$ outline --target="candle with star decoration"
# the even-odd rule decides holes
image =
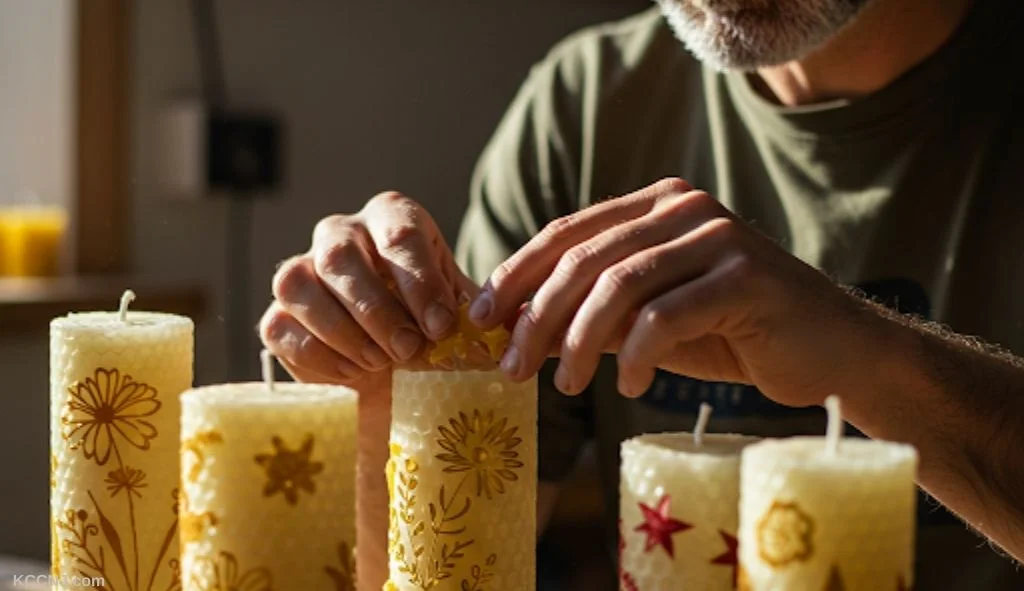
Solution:
[[[703,403],[694,433],[645,434],[623,442],[621,450],[620,509],[620,588],[624,591],[665,591],[681,589],[700,589],[704,591],[733,590],[737,574],[737,542],[740,454],[744,447],[756,442],[757,438],[734,435],[704,433],[711,408]]]
[[[264,351],[264,383],[218,385],[193,389],[182,395],[180,519],[183,591],[302,589],[308,591],[355,591],[355,490],[357,394],[348,388],[313,384],[273,383],[273,359]]]
[[[510,382],[495,366],[509,337],[503,328],[483,333],[469,323],[463,306],[459,333],[428,350],[427,361],[445,370],[397,370],[393,376],[392,421],[387,478],[390,495],[388,545],[390,578],[384,588],[389,591],[529,590],[535,588],[537,457],[537,378],[521,383]]]
[[[51,517],[51,568],[55,589],[68,589],[72,577],[103,579],[108,590],[155,591],[177,586],[178,522],[172,503],[178,487],[178,446],[179,394],[191,386],[193,362],[193,322],[185,317],[162,313],[127,311],[135,295],[129,290],[122,297],[120,311],[71,314],[51,322],[51,466],[50,489]]]
[[[830,397],[826,402],[830,420],[826,437],[802,437],[766,441],[744,449],[742,461],[740,519],[740,591],[773,591],[783,589],[800,589],[828,591],[901,591],[912,587],[916,491],[914,481],[918,459],[916,450],[909,445],[855,438],[841,438],[842,424],[838,398]]]

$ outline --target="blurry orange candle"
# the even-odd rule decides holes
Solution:
[[[0,209],[0,275],[19,277],[53,276],[59,274],[61,254],[67,226],[67,212],[61,207],[10,207]]]

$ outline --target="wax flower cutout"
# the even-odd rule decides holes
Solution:
[[[93,376],[77,382],[69,388],[69,398],[62,417],[62,437],[69,442],[72,449],[82,449],[86,458],[95,460],[98,465],[106,465],[112,452],[117,453],[117,441],[121,440],[139,449],[149,449],[150,441],[157,436],[156,427],[142,418],[154,415],[161,407],[156,390],[148,385],[134,381],[130,375],[123,375],[116,369],[102,369],[96,369]]]
[[[99,466],[114,465],[103,480],[110,499],[123,499],[127,506],[127,520],[119,523],[116,515],[104,511],[92,490],[87,491],[93,509],[78,508],[66,511],[63,519],[57,518],[53,528],[54,541],[52,573],[59,576],[61,558],[72,562],[75,575],[86,577],[101,576],[110,588],[131,591],[153,591],[163,559],[171,550],[178,528],[177,514],[172,519],[150,569],[145,562],[151,558],[141,555],[135,501],[143,498],[147,487],[145,472],[125,464],[125,454],[133,450],[147,451],[159,432],[146,417],[153,417],[162,407],[157,390],[116,369],[97,368],[92,375],[77,381],[68,388],[68,398],[61,412],[61,435],[71,450],[82,450],[84,456]],[[56,472],[57,460],[55,455],[51,461],[51,471]]]
[[[109,493],[112,498],[117,496],[120,491],[126,491],[126,494],[133,495],[139,498],[143,497],[139,490],[148,486],[144,481],[145,477],[145,473],[141,470],[125,466],[111,471],[105,479]]]
[[[263,490],[263,496],[270,497],[281,491],[287,503],[293,506],[297,504],[299,496],[298,492],[301,488],[311,494],[315,492],[314,476],[322,472],[324,465],[320,462],[310,461],[314,444],[314,437],[308,433],[299,449],[293,451],[286,446],[280,437],[275,436],[270,440],[275,452],[257,454],[254,461],[266,470],[267,481]]]
[[[356,591],[356,570],[355,559],[353,551],[346,542],[341,542],[338,547],[339,567],[329,566],[325,567],[324,570],[335,586],[336,591]]]
[[[476,497],[485,496],[490,500],[495,493],[502,495],[505,491],[505,483],[519,480],[514,470],[525,466],[518,458],[517,448],[523,439],[516,436],[517,427],[509,427],[506,417],[496,421],[492,410],[484,413],[474,408],[471,417],[460,411],[458,418],[450,418],[448,426],[441,425],[437,429],[439,436],[435,443],[446,453],[435,454],[437,459],[448,464],[444,471],[450,473],[470,472],[476,476]]]
[[[198,591],[273,591],[272,577],[270,572],[264,568],[254,568],[241,573],[236,556],[230,552],[222,551],[215,557],[204,556],[197,559],[195,569],[189,576],[189,588]]]
[[[645,552],[649,552],[656,547],[661,546],[670,557],[674,558],[674,547],[671,535],[692,529],[692,525],[673,518],[669,515],[671,499],[670,494],[662,496],[655,508],[650,507],[643,503],[638,503],[643,516],[644,522],[634,528],[634,531],[646,533]]]
[[[794,503],[775,501],[757,524],[758,553],[765,562],[777,568],[795,561],[805,561],[813,555],[812,539],[814,527],[811,517],[806,514]]]
[[[426,351],[426,361],[433,366],[455,366],[467,360],[473,347],[480,347],[485,349],[491,360],[495,363],[500,360],[510,340],[510,335],[507,329],[501,326],[489,331],[484,331],[478,327],[468,318],[468,302],[460,306],[458,313],[459,325],[457,332],[453,335],[436,343]]]
[[[181,446],[181,454],[184,458],[187,454],[191,454],[193,462],[188,471],[187,478],[188,482],[197,482],[206,458],[206,448],[214,444],[223,443],[223,437],[219,432],[212,430],[198,432],[193,436],[182,441]]]
[[[719,530],[719,534],[727,548],[724,552],[711,560],[711,564],[731,566],[733,571],[733,586],[737,587],[738,569],[738,542],[737,538],[723,531]]]

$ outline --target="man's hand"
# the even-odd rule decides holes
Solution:
[[[297,380],[304,381],[356,385],[368,374],[390,369],[393,363],[409,363],[422,349],[427,339],[441,339],[456,328],[457,297],[464,293],[472,297],[477,288],[458,270],[449,248],[429,214],[415,202],[393,191],[374,196],[361,211],[353,215],[336,215],[325,218],[316,225],[310,250],[283,262],[273,280],[274,299],[261,320],[260,333],[264,344]]]
[[[471,318],[488,328],[511,316],[531,293],[536,293],[516,323],[510,347],[501,366],[514,379],[525,379],[537,371],[551,350],[560,348],[556,385],[565,393],[578,393],[592,380],[602,352],[617,352],[620,392],[635,397],[650,387],[656,367],[702,379],[754,383],[768,396],[787,405],[816,405],[857,372],[869,372],[880,355],[887,325],[874,310],[737,218],[712,197],[677,179],[667,179],[628,196],[610,200],[553,222],[495,271],[470,309]]]

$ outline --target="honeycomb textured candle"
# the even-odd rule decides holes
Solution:
[[[702,445],[696,446],[691,433],[644,434],[623,442],[620,487],[620,588],[625,590],[662,591],[681,589],[699,589],[704,591],[733,590],[737,571],[737,534],[740,467],[740,450],[757,439],[733,435],[704,435]]]
[[[355,490],[357,395],[347,388],[279,383],[272,392],[265,384],[238,384],[199,388],[182,395],[181,528],[184,591],[221,591],[231,589],[250,591],[300,590],[307,591],[354,591]]]
[[[799,589],[830,591],[898,591],[911,588],[914,540],[916,451],[911,446],[859,439],[843,439],[834,455],[826,452],[824,439],[808,437],[766,441],[744,449],[741,473],[740,538],[741,590],[772,591]]]
[[[537,392],[535,379],[518,385],[508,381],[500,371],[398,371],[394,372],[391,450],[387,473],[390,495],[389,559],[390,579],[385,589],[408,591],[438,590],[521,591],[535,588],[536,502],[536,452]]]
[[[173,502],[178,490],[179,395],[192,385],[193,323],[187,318],[159,313],[129,312],[124,322],[114,313],[75,314],[54,320],[51,325],[51,560],[53,574],[68,582],[74,577],[99,577],[106,581],[106,588],[131,591],[162,591],[178,584],[177,518]]]

